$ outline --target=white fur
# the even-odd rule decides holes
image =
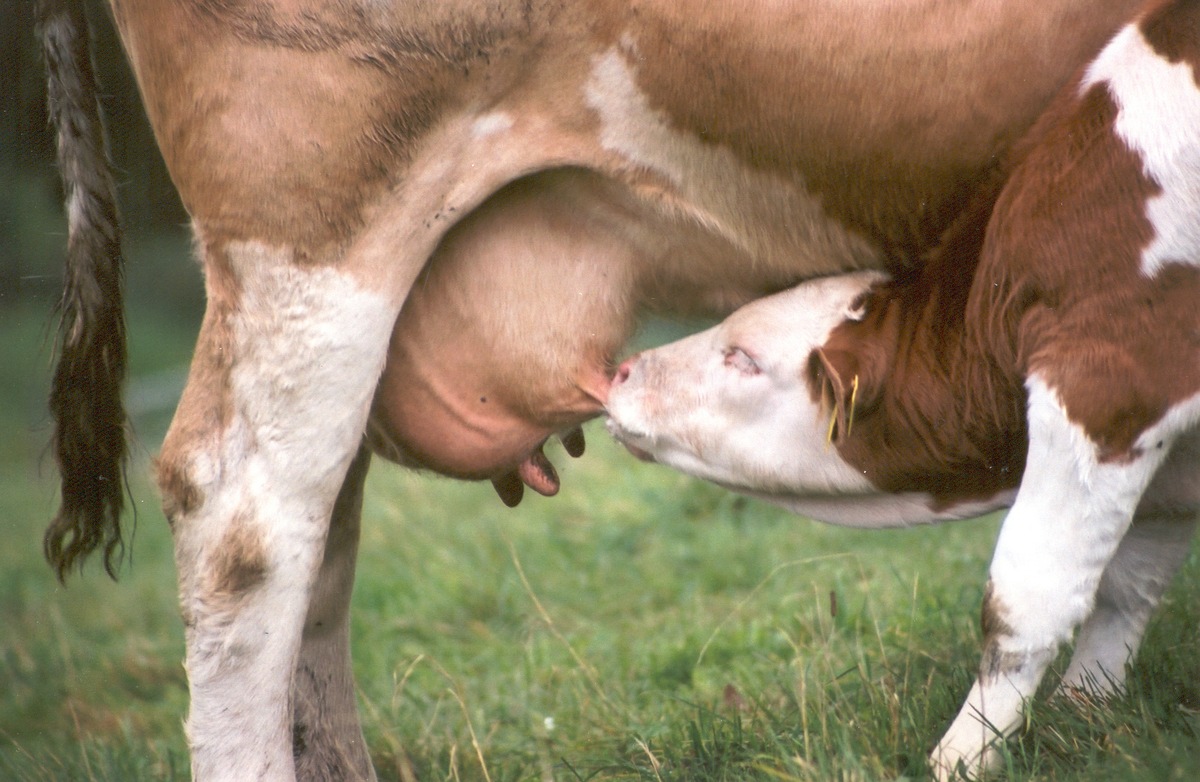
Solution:
[[[362,288],[353,278],[329,268],[296,266],[289,250],[242,242],[226,248],[240,294],[232,321],[229,425],[192,458],[190,474],[206,500],[197,513],[177,523],[177,558],[195,563],[198,570],[181,585],[183,611],[189,619],[187,666],[193,694],[187,730],[193,750],[193,774],[203,779],[292,779],[292,719],[289,696],[311,591],[322,557],[332,504],[360,438],[396,310],[387,298]],[[233,525],[246,525],[262,542],[267,557],[264,581],[226,606],[212,591],[210,565]]]
[[[1186,513],[1139,511],[1101,579],[1092,612],[1080,628],[1071,662],[1061,682],[1061,688],[1069,694],[1091,698],[1121,691],[1125,680],[1126,669],[1140,645],[1146,625],[1174,575],[1188,554],[1196,526],[1195,509],[1189,509]]]
[[[1200,95],[1191,66],[1185,62],[1171,63],[1157,54],[1144,38],[1136,25],[1129,25],[1109,44],[1089,69],[1083,84],[1085,89],[1097,83],[1105,83],[1120,110],[1116,123],[1116,134],[1142,158],[1145,174],[1162,188],[1162,193],[1151,199],[1147,206],[1147,215],[1155,230],[1155,240],[1143,251],[1142,262],[1143,273],[1152,277],[1167,263],[1200,263]]]
[[[812,350],[822,344],[832,329],[850,314],[850,304],[879,274],[864,273],[815,281],[743,308],[712,329],[640,356],[626,381],[614,385],[607,401],[610,432],[634,449],[652,453],[657,461],[739,491],[746,491],[774,502],[795,505],[812,496],[822,503],[831,496],[852,505],[855,498],[878,495],[867,479],[841,459],[825,438],[829,415],[811,398],[804,380],[803,366]],[[725,361],[728,350],[739,348],[758,360],[761,372],[750,377]]]
[[[828,523],[846,527],[866,529],[886,529],[973,518],[1010,505],[1015,495],[1015,491],[1003,491],[985,500],[962,502],[943,507],[932,494],[913,492],[894,494],[864,494],[845,497],[815,497],[782,498],[778,496],[760,495],[748,490],[747,494],[786,508],[797,514]]]
[[[510,130],[515,123],[512,115],[506,112],[493,112],[481,116],[472,123],[472,134],[480,140]]]
[[[1174,575],[1189,552],[1189,542],[1195,532],[1200,501],[1200,435],[1193,429],[1177,442],[1148,489],[1134,517],[1134,521],[1101,579],[1092,613],[1079,630],[1071,664],[1063,677],[1062,686],[1069,694],[1081,694],[1086,697],[1103,696],[1122,689],[1126,673],[1125,668],[1140,645],[1145,626]]]
[[[593,58],[592,69],[584,91],[585,104],[600,117],[600,144],[632,165],[651,171],[669,180],[673,192],[659,205],[666,210],[678,209],[761,264],[795,267],[798,262],[813,275],[880,266],[878,255],[865,240],[826,217],[819,199],[778,174],[749,168],[730,151],[674,129],[669,118],[652,107],[637,86],[635,72],[628,59],[637,54],[614,47]],[[632,50],[633,44],[626,39],[625,47]]]
[[[991,567],[991,607],[1009,630],[988,641],[995,645],[962,709],[932,755],[940,778],[950,778],[960,762],[969,770],[988,767],[993,744],[1019,727],[1025,700],[1031,698],[1059,646],[1091,612],[1100,580],[1131,522],[1135,509],[1170,446],[1148,448],[1130,462],[1100,463],[1097,448],[1061,405],[1056,393],[1037,377],[1027,379],[1030,445],[1024,477],[1016,499],[1001,529]],[[1142,442],[1155,438],[1170,439],[1172,427],[1168,424],[1145,433]]]

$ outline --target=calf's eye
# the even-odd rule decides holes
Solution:
[[[733,347],[727,349],[724,354],[724,365],[737,371],[745,375],[756,375],[760,373],[761,369],[754,359],[741,348]]]

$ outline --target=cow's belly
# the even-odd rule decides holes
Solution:
[[[720,316],[747,301],[782,288],[814,273],[811,262],[779,263],[756,258],[677,203],[664,207],[665,193],[649,193],[595,174],[569,169],[522,179],[499,192],[457,225],[442,242],[410,293],[395,327],[372,414],[370,442],[386,458],[460,478],[483,479],[509,472],[549,437],[602,413],[612,368],[635,327],[639,313],[649,311]]]

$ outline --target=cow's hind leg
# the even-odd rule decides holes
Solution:
[[[1126,532],[1143,495],[1178,434],[1169,422],[1150,430],[1126,460],[1102,461],[1095,445],[1069,417],[1055,392],[1034,377],[1029,380],[1029,454],[1022,484],[997,540],[983,612],[984,650],[978,676],[960,712],[933,753],[932,761],[939,780],[952,778],[961,771],[975,777],[997,757],[993,745],[1020,727],[1025,701],[1033,696],[1060,644],[1068,640],[1075,627],[1090,614],[1101,578]]]
[[[297,780],[363,780],[375,778],[360,726],[351,667],[349,612],[360,532],[363,488],[370,459],[370,453],[363,447],[352,464],[334,506],[322,564],[310,603],[304,628],[294,690],[293,743]]]
[[[310,599],[325,557],[331,513],[359,444],[398,306],[394,298],[377,295],[342,268],[299,263],[289,250],[245,242],[203,247],[209,301],[188,384],[159,459],[159,480],[173,529],[186,639],[191,704],[187,724],[195,780],[289,780],[294,778],[292,693]],[[331,557],[345,562],[342,534],[339,529]]]

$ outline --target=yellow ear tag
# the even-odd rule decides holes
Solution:
[[[857,394],[859,387],[859,376],[855,375],[852,382],[852,391],[850,403],[849,419],[847,425],[846,435],[849,436],[852,430],[853,425]]]
[[[850,408],[845,434],[847,437],[851,433],[853,424],[857,393],[859,386],[859,376],[855,375],[852,381],[852,389],[850,401]],[[831,412],[831,416],[827,431],[827,435],[826,440],[827,444],[831,444],[838,417],[838,410],[835,404]],[[823,404],[825,395],[823,392]]]

